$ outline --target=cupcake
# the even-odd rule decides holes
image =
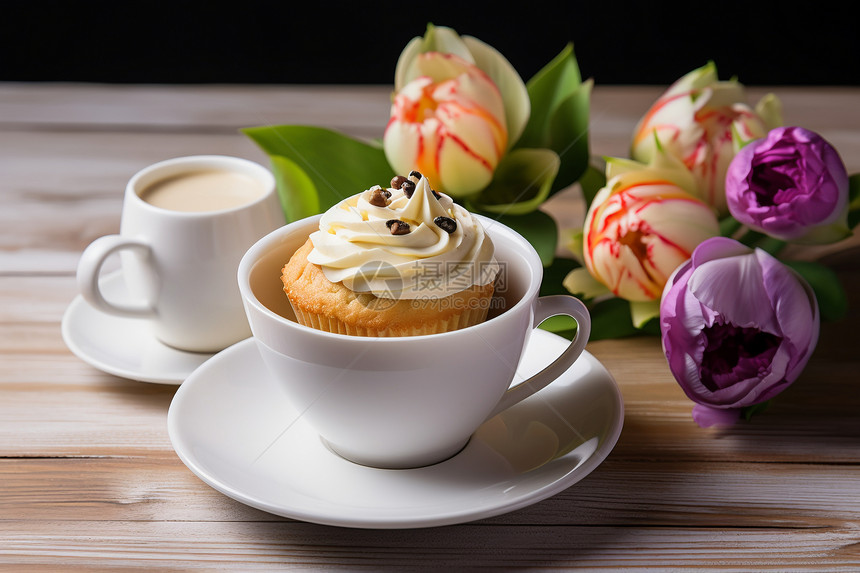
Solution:
[[[387,189],[377,185],[341,201],[322,215],[318,228],[283,268],[281,277],[285,292],[300,324],[324,331],[350,335],[376,337],[425,335],[455,330],[483,322],[490,308],[499,267],[494,257],[494,246],[477,217],[446,195],[433,190],[428,179],[413,170],[408,177],[396,176]]]

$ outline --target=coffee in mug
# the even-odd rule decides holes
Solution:
[[[188,212],[203,212],[230,209],[249,203],[262,197],[268,191],[263,181],[246,174],[225,169],[208,169],[175,175],[155,182],[143,189],[140,194],[141,199],[154,206],[170,210]]]
[[[151,320],[156,338],[165,344],[185,351],[216,352],[251,335],[236,282],[236,273],[241,256],[257,239],[286,223],[272,173],[257,163],[237,157],[206,155],[170,159],[150,166],[133,175],[126,187],[119,234],[100,237],[85,249],[78,265],[77,280],[83,299],[101,311],[113,315]],[[99,274],[104,263],[114,252],[119,254],[124,281],[134,303],[120,303],[106,299],[99,287]]]

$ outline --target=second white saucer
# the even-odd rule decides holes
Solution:
[[[68,348],[79,358],[98,369],[117,376],[144,382],[179,385],[199,366],[213,354],[188,352],[169,347],[156,339],[153,333],[151,323],[145,319],[119,317],[106,314],[92,307],[78,295],[68,307],[62,319],[62,336]],[[128,296],[121,271],[116,271],[105,276],[102,280],[102,288],[105,295],[113,300],[120,300]]]

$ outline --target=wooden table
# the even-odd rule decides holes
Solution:
[[[336,128],[359,137],[379,137],[388,115],[388,87],[238,86],[136,86],[0,84],[0,490],[0,569],[57,571],[138,568],[152,571],[198,569],[409,569],[425,567],[509,569],[614,568],[770,570],[859,570],[860,558],[860,362],[855,325],[860,321],[860,255],[855,243],[804,252],[804,257],[823,258],[839,273],[851,295],[848,319],[823,325],[820,345],[803,375],[766,413],[728,430],[700,429],[690,418],[691,404],[671,377],[656,337],[590,342],[587,349],[605,364],[622,388],[626,411],[622,436],[607,460],[581,483],[527,508],[478,522],[424,529],[394,530],[349,529],[293,521],[247,507],[208,487],[182,464],[169,443],[165,416],[177,387],[136,382],[102,373],[68,351],[60,334],[61,316],[76,294],[74,275],[79,253],[92,239],[118,230],[123,188],[130,175],[148,164],[174,156],[204,153],[232,154],[268,163],[257,147],[236,129],[245,126],[280,123],[308,123]],[[779,88],[786,121],[816,130],[837,146],[851,173],[860,171],[860,89]],[[663,87],[596,87],[593,94],[591,147],[595,155],[625,155],[632,126]],[[565,227],[582,221],[582,208],[576,188],[553,199],[546,207]],[[750,89],[751,102],[767,90]]]

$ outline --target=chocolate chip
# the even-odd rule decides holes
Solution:
[[[401,175],[397,175],[391,179],[390,187],[394,189],[400,189],[404,182],[408,181],[408,179]]]
[[[434,223],[439,227],[446,232],[450,234],[456,231],[457,228],[457,224],[455,220],[449,217],[439,216],[434,219]]]
[[[392,235],[404,235],[410,233],[411,230],[409,224],[403,221],[397,219],[387,220],[386,224]]]
[[[441,195],[435,190],[433,190],[431,189],[432,192],[435,197],[435,198],[440,199],[441,197]]]
[[[404,193],[407,198],[411,198],[415,190],[416,186],[412,181],[407,180],[402,183],[400,188]]]
[[[422,178],[422,174],[418,171],[412,170],[414,171],[410,171],[409,175],[410,177],[414,177],[420,180]]]
[[[371,205],[382,207],[386,207],[389,203],[389,201],[391,194],[388,190],[383,189],[379,187],[376,187],[371,190],[371,195],[368,201]]]

